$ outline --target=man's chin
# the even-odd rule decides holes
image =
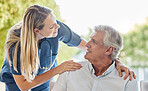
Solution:
[[[84,56],[85,59],[88,59],[88,55],[87,52]]]

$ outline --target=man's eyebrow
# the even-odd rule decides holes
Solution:
[[[93,38],[92,39],[96,44],[99,43],[101,43]]]
[[[96,40],[94,38],[90,38],[95,42]]]

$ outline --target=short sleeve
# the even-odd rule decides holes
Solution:
[[[60,25],[60,27],[58,31],[59,35],[58,33],[59,40],[63,42],[69,46],[78,46],[79,45],[81,41],[81,37],[70,29],[67,25],[59,21],[56,22]]]
[[[14,70],[13,60],[14,56],[14,46],[9,49],[9,54],[10,60],[12,64],[10,67],[10,72],[15,75],[21,75],[20,62],[20,47],[18,47],[17,56],[17,70],[18,71]]]

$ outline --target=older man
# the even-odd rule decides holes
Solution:
[[[129,79],[124,80],[123,78],[119,77],[119,75],[116,68],[115,69],[115,64],[114,59],[117,58],[119,53],[122,48],[122,38],[120,34],[114,29],[108,26],[102,26],[100,25],[95,27],[95,31],[91,36],[91,40],[86,44],[87,50],[85,57],[88,61],[85,61],[81,62],[82,67],[83,66],[80,70],[74,71],[66,72],[60,75],[53,89],[53,91],[138,91],[137,81],[134,78],[131,82]]]

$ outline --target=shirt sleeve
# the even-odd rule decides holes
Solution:
[[[49,45],[47,41],[43,41],[41,44],[41,49],[39,54],[40,56],[40,64],[41,68],[46,67],[48,68],[48,65],[50,65],[50,61],[53,61],[49,59],[51,59],[51,54],[50,50],[51,52],[50,46],[52,45]]]
[[[53,91],[67,91],[67,84],[68,72],[63,72],[65,73],[60,74],[52,90]]]
[[[65,24],[59,21],[56,22],[60,25],[59,31],[58,29],[58,34],[59,40],[63,42],[69,46],[78,46],[79,45],[81,41],[81,37],[74,32]]]
[[[12,46],[9,50],[9,57],[12,65],[10,67],[10,72],[15,75],[21,75],[20,62],[20,47],[18,48],[17,53],[17,70],[18,71],[14,70],[13,60],[14,56],[14,46]]]

